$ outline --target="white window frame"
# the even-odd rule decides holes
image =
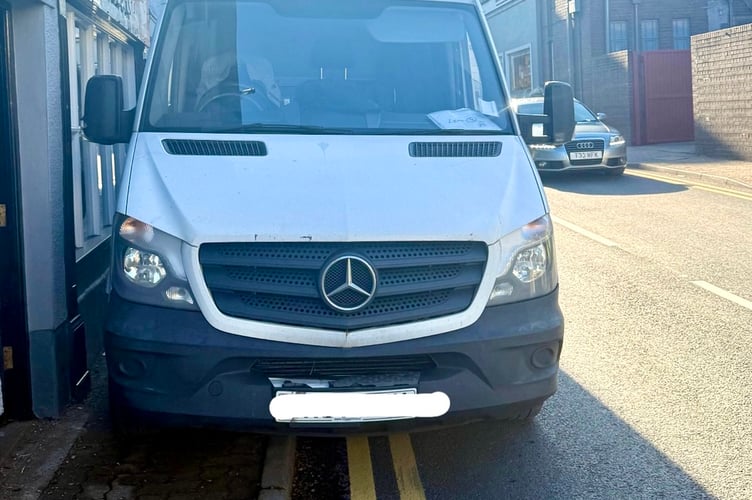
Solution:
[[[529,43],[512,49],[505,52],[504,62],[506,76],[509,89],[511,93],[512,93],[522,90],[521,88],[516,88],[516,80],[514,72],[514,60],[516,57],[523,56],[527,53],[529,60],[529,85],[526,89],[528,94],[534,89],[535,74],[534,69],[532,48],[532,44]]]
[[[127,108],[134,107],[136,98],[135,71],[135,56],[131,46],[113,38],[75,10],[68,8],[66,15],[66,24],[68,39],[68,46],[72,155],[74,234],[77,258],[81,257],[109,236],[111,223],[116,207],[116,189],[126,156],[126,145],[104,146],[86,142],[81,129],[81,117],[84,111],[82,102],[86,81],[96,74],[115,74],[122,77],[124,85],[124,103]],[[79,33],[78,48],[76,41],[76,29]],[[80,53],[80,74],[79,69],[79,49]]]
[[[673,48],[676,50],[686,50],[690,48],[691,42],[691,23],[689,18],[676,18],[672,20],[672,30]],[[677,36],[677,26],[681,25],[686,28],[686,34],[682,34],[681,36]],[[682,42],[683,47],[677,47],[678,43],[676,42]]]
[[[609,22],[608,44],[609,46],[609,52],[614,52],[624,50],[629,50],[629,30],[628,23],[625,21],[619,20]],[[616,47],[614,42],[616,41],[615,32],[614,28],[618,26],[623,29],[623,35],[624,33],[623,42],[623,48]],[[619,38],[619,41],[622,41],[622,38]]]
[[[651,51],[660,49],[660,21],[657,19],[644,19],[640,21],[639,29],[640,31],[640,51]],[[654,27],[654,36],[646,36],[648,33],[647,26]],[[649,41],[655,41],[655,46],[650,48],[647,47]]]

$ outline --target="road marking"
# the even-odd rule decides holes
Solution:
[[[390,446],[394,468],[401,500],[426,500],[425,494],[418,470],[409,434],[391,434],[389,437]]]
[[[369,445],[367,436],[351,436],[346,438],[351,500],[376,500],[376,492],[373,474]]]
[[[631,170],[627,172],[630,175],[668,183],[670,184],[683,186],[732,197],[749,201],[752,201],[752,194],[750,194],[735,190],[687,180],[679,180],[659,175]]]
[[[555,216],[552,216],[552,220],[556,223],[582,235],[599,243],[609,247],[618,247],[618,244],[615,242],[606,238],[600,236],[574,224],[561,219]]]
[[[706,290],[720,297],[735,303],[752,311],[752,302],[713,285],[704,281],[692,281],[691,283],[696,286]]]

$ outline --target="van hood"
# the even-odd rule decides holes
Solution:
[[[493,243],[503,235],[543,215],[547,210],[540,183],[525,146],[517,136],[451,137],[402,136],[228,135],[139,133],[132,144],[128,172],[121,178],[129,183],[121,191],[117,209],[195,246],[208,242],[273,241],[414,241],[473,240]],[[204,156],[169,154],[162,143],[164,139],[227,141],[262,141],[266,146],[266,156]],[[495,141],[503,143],[499,157],[422,158],[411,157],[408,151],[410,142],[470,142]]]

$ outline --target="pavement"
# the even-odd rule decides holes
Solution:
[[[712,158],[697,154],[694,142],[683,142],[641,146],[629,146],[628,151],[628,157],[629,169],[652,171],[686,180],[704,183],[748,192],[752,192],[752,162]]]
[[[50,495],[50,489],[57,483],[56,474],[71,460],[70,456],[86,439],[87,428],[96,430],[101,423],[101,413],[88,402],[80,405],[73,405],[57,420],[10,421],[0,416],[0,498],[6,498],[36,500]],[[693,142],[632,146],[628,150],[628,169],[634,171],[649,171],[681,181],[695,182],[748,192],[752,192],[752,162],[710,158],[697,154]],[[294,456],[294,440],[272,438],[265,451],[257,450],[266,456],[262,477],[252,479],[259,482],[257,493],[260,498],[290,498],[289,484]]]

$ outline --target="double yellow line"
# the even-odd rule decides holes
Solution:
[[[752,201],[752,194],[736,190],[714,186],[708,184],[685,180],[679,180],[669,177],[641,171],[629,170],[626,172],[630,175],[668,183],[670,184],[683,186],[732,197],[748,201]]]
[[[401,500],[425,500],[425,492],[419,474],[409,434],[390,434],[389,443],[394,471]],[[347,438],[347,448],[350,483],[351,500],[376,500],[376,493],[373,466],[372,466],[368,436],[353,436]]]

